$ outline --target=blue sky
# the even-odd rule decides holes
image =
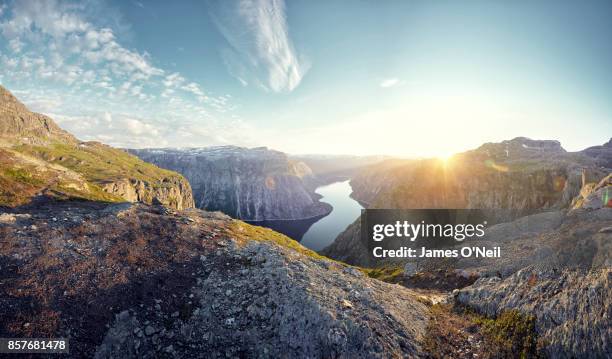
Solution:
[[[405,156],[440,156],[517,136],[560,140],[568,151],[606,142],[612,134],[612,3],[608,1],[292,1],[253,0],[233,1],[0,1],[0,82],[36,111],[46,113],[83,140],[97,140],[120,147],[175,147],[220,145],[265,146],[293,153],[391,154]]]

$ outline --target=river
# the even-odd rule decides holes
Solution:
[[[337,182],[317,188],[315,192],[322,196],[321,201],[329,203],[333,208],[329,215],[306,220],[261,221],[252,223],[254,224],[270,228],[282,233],[298,241],[307,248],[318,251],[331,244],[336,237],[350,224],[359,217],[362,207],[359,203],[350,197],[352,190],[348,180],[341,182]]]

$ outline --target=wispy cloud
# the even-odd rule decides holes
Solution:
[[[389,78],[381,81],[379,85],[382,88],[388,88],[397,86],[402,84],[403,83],[400,79],[396,78]]]
[[[282,0],[243,0],[239,2],[221,2],[212,15],[218,28],[228,42],[229,47],[222,50],[222,55],[229,72],[240,81],[242,85],[246,86],[250,83],[275,92],[290,92],[298,86],[309,69],[309,64],[306,59],[298,55],[291,40],[287,23],[285,5]]]

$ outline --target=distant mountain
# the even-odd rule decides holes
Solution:
[[[602,162],[582,152],[566,152],[557,141],[538,141],[521,137],[499,143],[487,143],[474,150],[457,154],[447,161],[435,159],[387,161],[365,169],[355,176],[352,181],[354,198],[373,207],[384,208],[499,208],[514,209],[524,214],[537,209],[567,207],[578,194],[583,185],[590,182],[597,182],[611,170],[601,166]]]
[[[319,197],[314,191],[316,180],[310,168],[302,162],[290,159],[286,154],[262,147],[251,149],[233,146],[219,146],[217,147],[181,149],[133,149],[127,150],[143,160],[180,173],[188,179],[193,189],[196,206],[201,209],[221,211],[235,218],[247,220],[300,219],[316,217],[329,213],[331,209],[330,205],[318,201]]]
[[[316,177],[319,184],[324,184],[334,182],[340,180],[345,180],[350,178],[360,170],[367,166],[378,163],[390,158],[389,156],[376,155],[370,156],[336,155],[325,155],[313,154],[311,155],[290,155],[291,159],[305,163],[312,171]]]
[[[610,159],[608,151],[598,149],[595,157],[584,152],[566,152],[557,141],[540,141],[521,137],[499,143],[487,143],[476,149],[455,155],[448,162],[437,159],[409,160],[388,160],[364,169],[354,176],[351,182],[353,190],[352,196],[369,208],[395,208],[402,209],[425,208],[467,208],[490,209],[492,217],[498,208],[502,217],[494,217],[499,222],[507,222],[523,216],[545,211],[554,211],[585,207],[600,208],[608,205],[600,200],[609,187],[606,177],[612,170],[600,165]],[[333,243],[320,253],[351,264],[365,266],[372,265],[360,238],[360,227],[358,219],[335,239]]]
[[[594,158],[597,164],[603,167],[612,168],[612,137],[608,142],[602,145],[590,147],[580,152],[590,157]]]
[[[97,142],[81,142],[69,133],[63,130],[49,117],[31,112],[8,91],[0,85],[0,206],[14,206],[29,203],[34,197],[47,196],[58,198],[77,198],[110,202],[125,201],[151,203],[161,203],[176,208],[194,207],[189,183],[177,173],[161,169],[123,151]]]

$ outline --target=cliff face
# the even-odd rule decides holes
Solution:
[[[607,174],[606,169],[600,167],[592,158],[581,153],[569,153],[562,149],[558,141],[536,141],[524,138],[518,138],[500,143],[488,143],[475,150],[456,155],[447,161],[435,159],[403,161],[390,161],[367,169],[353,179],[351,183],[354,189],[353,197],[375,208],[500,208],[517,210],[517,215],[531,213],[537,210],[567,208],[586,183],[594,182]]]
[[[184,178],[178,177],[168,177],[163,179],[160,183],[152,184],[145,181],[134,179],[123,179],[102,185],[102,189],[106,192],[120,197],[130,202],[140,202],[150,204],[162,204],[177,209],[182,209],[194,207],[194,204],[189,183]]]
[[[581,152],[568,154],[557,141],[536,141],[523,138],[518,138],[500,143],[488,143],[475,150],[456,155],[447,162],[435,159],[421,160],[391,160],[365,169],[350,182],[353,187],[353,197],[372,208],[457,208],[512,209],[504,212],[504,218],[494,218],[500,222],[509,222],[520,217],[544,211],[559,211],[574,208],[596,209],[606,207],[609,200],[605,195],[610,189],[609,169],[600,167],[600,163],[609,157],[599,156],[599,162]],[[322,251],[324,255],[356,265],[367,266],[373,265],[360,238],[359,221],[356,221],[329,246]],[[542,218],[533,221],[547,221]]]
[[[74,136],[63,130],[49,117],[31,112],[4,88],[0,87],[0,163],[4,164],[0,170],[0,206],[15,206],[24,204],[41,195],[59,198],[78,198],[91,200],[112,202],[123,201],[140,201],[146,203],[162,203],[168,206],[179,209],[193,207],[193,200],[189,183],[179,174],[161,169],[123,151],[95,142],[79,142]]]
[[[283,153],[262,148],[249,149],[230,146],[179,150],[163,149],[128,150],[146,161],[183,174],[189,181],[193,189],[196,206],[203,209],[221,211],[233,217],[248,220],[295,219],[309,218],[326,214],[330,211],[329,205],[319,202],[314,190],[314,177],[310,169],[304,163],[292,161]]]

